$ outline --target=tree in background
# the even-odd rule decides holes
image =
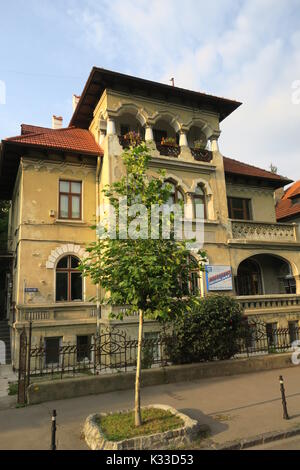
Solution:
[[[190,308],[191,304],[197,301],[195,297],[187,294],[183,286],[189,275],[189,251],[187,247],[188,241],[177,241],[171,229],[170,239],[162,238],[161,217],[158,222],[158,239],[151,239],[151,206],[155,204],[160,205],[167,204],[171,196],[171,186],[164,183],[164,172],[160,172],[156,178],[149,179],[146,174],[151,157],[145,144],[140,144],[124,152],[122,157],[126,170],[126,176],[106,188],[103,192],[118,214],[116,226],[116,238],[106,237],[99,238],[87,248],[88,256],[82,263],[81,268],[84,276],[89,276],[94,284],[99,284],[108,294],[105,299],[106,303],[122,306],[129,306],[125,315],[131,315],[135,312],[139,312],[138,344],[135,393],[135,426],[141,426],[140,389],[141,361],[143,334],[143,324],[144,318],[148,318],[165,321],[181,310]],[[136,214],[128,216],[125,228],[121,221],[122,214],[119,210],[119,199],[126,197],[128,207],[135,203],[143,205],[146,209],[147,233],[142,228],[145,218],[145,213],[139,227],[141,236],[136,239],[124,237],[124,233],[129,231],[132,224],[136,224]],[[118,315],[119,320],[123,318],[124,313]],[[203,259],[206,253],[199,252]],[[199,261],[199,271],[203,264]],[[171,226],[174,221],[171,213]]]

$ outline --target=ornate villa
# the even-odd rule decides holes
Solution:
[[[90,299],[103,297],[103,292],[87,279],[82,279],[77,267],[80,259],[84,258],[86,245],[94,240],[95,232],[90,228],[103,201],[102,188],[123,176],[121,155],[126,145],[125,135],[130,131],[138,132],[151,149],[150,176],[155,176],[158,169],[165,168],[167,181],[172,184],[174,201],[181,200],[201,208],[205,224],[204,247],[208,257],[205,276],[191,275],[189,288],[203,296],[214,292],[234,295],[244,307],[246,316],[260,315],[268,325],[269,331],[280,326],[294,328],[300,322],[300,234],[298,228],[300,217],[300,182],[292,190],[282,191],[293,182],[287,178],[222,155],[218,143],[221,123],[240,106],[239,102],[149,81],[93,67],[81,96],[73,96],[73,115],[68,127],[63,127],[62,118],[54,116],[52,129],[22,123],[20,135],[4,139],[1,144],[0,167],[0,199],[11,202],[7,245],[0,253],[2,292],[0,310],[1,323],[9,327],[12,365],[18,367],[19,332],[32,321],[32,344],[45,344],[49,362],[55,362],[59,346],[66,344],[88,345],[97,329],[108,324],[120,325],[120,321],[110,319],[109,311],[123,309],[127,306],[102,306]],[[137,317],[124,317],[122,328],[135,338],[137,330]],[[160,326],[153,321],[146,320],[145,335],[156,335]],[[195,223],[195,211],[190,211],[184,216]]]

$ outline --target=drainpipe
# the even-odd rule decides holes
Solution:
[[[96,179],[96,225],[98,225],[100,218],[99,210],[100,206],[100,194],[99,190],[100,178],[102,169],[103,161],[103,156],[98,156],[97,158]],[[97,317],[97,333],[99,330],[99,321],[101,317],[100,295],[100,285],[98,284],[96,285],[97,301],[96,305]],[[97,236],[97,231],[96,233],[96,238]]]

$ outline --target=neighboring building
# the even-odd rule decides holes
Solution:
[[[298,237],[300,237],[300,180],[292,185],[284,192],[282,196],[278,201],[276,207],[276,216],[278,222],[289,223],[296,223],[298,226]]]
[[[27,125],[21,125],[21,135],[2,140],[0,166],[0,198],[12,201],[6,258],[8,283],[6,301],[0,308],[11,328],[13,365],[18,366],[19,335],[22,327],[33,321],[33,344],[45,344],[48,352],[46,360],[54,362],[60,344],[89,344],[98,326],[110,324],[119,325],[120,321],[109,319],[110,309],[117,310],[123,306],[101,307],[89,300],[97,295],[97,288],[87,279],[82,280],[76,269],[79,259],[85,256],[85,245],[95,240],[95,232],[88,227],[95,221],[97,209],[104,202],[102,190],[104,186],[120,178],[124,170],[121,159],[124,143],[123,135],[130,130],[138,131],[149,145],[152,157],[149,174],[155,176],[158,169],[166,169],[166,179],[174,185],[174,200],[181,199],[202,206],[205,223],[205,235],[204,246],[209,260],[205,282],[200,282],[195,276],[190,279],[190,289],[204,289],[203,294],[210,292],[225,292],[238,297],[248,315],[259,314],[271,325],[288,326],[288,322],[300,323],[300,242],[295,225],[289,223],[277,224],[276,219],[274,192],[292,182],[287,178],[223,156],[219,150],[220,123],[240,106],[239,102],[148,81],[97,68],[93,68],[82,94],[74,100],[74,113],[68,128],[62,128],[62,118],[53,117],[53,129]],[[135,337],[137,330],[137,317],[133,316],[124,319],[121,326]],[[159,325],[152,321],[146,321],[145,335],[159,330]],[[177,142],[176,146],[161,145],[162,137],[173,137]],[[187,213],[186,218],[193,222],[195,214]]]

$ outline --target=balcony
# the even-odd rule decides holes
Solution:
[[[181,152],[179,145],[171,145],[156,143],[156,147],[160,154],[160,155],[165,156],[178,158],[179,154],[180,156],[180,150]]]
[[[232,238],[235,240],[257,241],[268,242],[283,242],[287,243],[292,242],[297,242],[297,224],[269,223],[265,222],[245,221],[235,221],[231,220]]]
[[[18,323],[22,323],[31,321],[34,323],[49,323],[55,322],[56,324],[81,323],[88,323],[96,321],[97,313],[95,305],[93,304],[81,302],[75,303],[61,303],[46,305],[23,305],[17,308],[15,321]]]
[[[190,148],[192,155],[196,161],[200,161],[209,163],[210,162],[211,162],[213,158],[213,154],[210,150],[204,149]]]

